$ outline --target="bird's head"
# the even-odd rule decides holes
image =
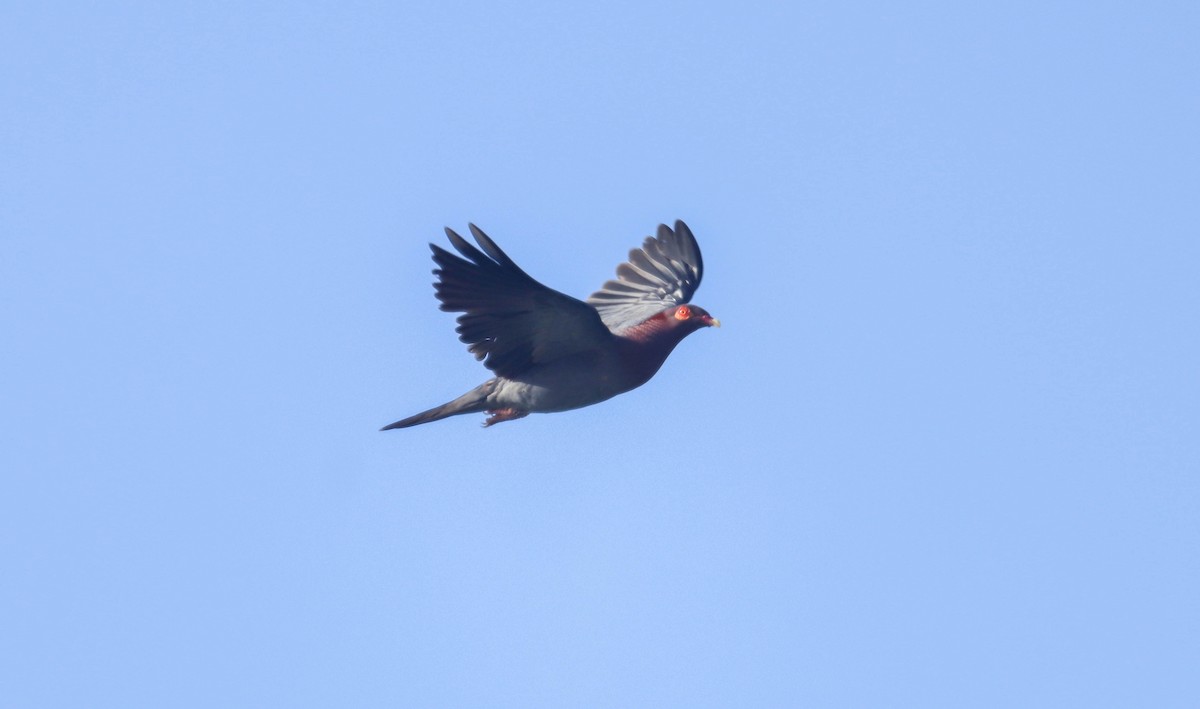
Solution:
[[[720,327],[720,321],[712,316],[701,307],[689,304],[684,304],[671,308],[666,311],[667,320],[676,328],[684,328],[689,333],[703,327]]]

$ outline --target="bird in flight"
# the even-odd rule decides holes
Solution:
[[[584,302],[547,287],[526,274],[479,227],[468,225],[478,248],[447,227],[446,234],[461,257],[431,243],[437,279],[434,289],[442,310],[463,313],[457,318],[460,340],[496,376],[450,402],[387,425],[382,430],[405,428],[460,414],[487,412],[485,427],[537,413],[565,411],[591,405],[636,388],[651,379],[680,340],[699,329],[721,324],[705,310],[688,302],[702,279],[703,265],[698,243],[685,223],[677,220],[673,230],[664,224],[617,268],[617,279],[608,281]]]

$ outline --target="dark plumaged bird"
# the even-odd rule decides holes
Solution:
[[[464,313],[457,318],[460,341],[496,375],[453,401],[385,426],[383,430],[409,427],[460,414],[482,412],[489,414],[483,426],[524,417],[531,413],[558,412],[592,405],[647,383],[681,339],[699,329],[721,324],[702,308],[687,303],[701,282],[703,265],[699,248],[687,224],[676,220],[674,230],[661,224],[655,237],[647,237],[641,249],[631,250],[628,262],[619,265],[616,276],[584,302],[544,286],[521,270],[487,235],[471,223],[470,229],[479,249],[447,227],[446,234],[461,258],[432,243],[436,294],[442,310]]]

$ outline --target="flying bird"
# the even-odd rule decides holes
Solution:
[[[702,328],[721,324],[705,310],[688,302],[702,279],[703,265],[698,243],[685,223],[677,220],[673,230],[664,224],[618,267],[616,280],[610,280],[584,302],[547,287],[526,274],[479,227],[468,225],[478,248],[449,228],[444,231],[460,256],[432,243],[436,293],[441,310],[462,313],[457,319],[459,339],[496,376],[452,401],[387,425],[382,430],[411,427],[459,414],[487,412],[485,427],[537,413],[566,411],[601,402],[648,382],[682,338]]]

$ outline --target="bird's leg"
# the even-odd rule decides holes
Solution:
[[[527,416],[530,412],[509,408],[488,410],[489,417],[482,426],[487,427],[500,422],[518,419]]]

